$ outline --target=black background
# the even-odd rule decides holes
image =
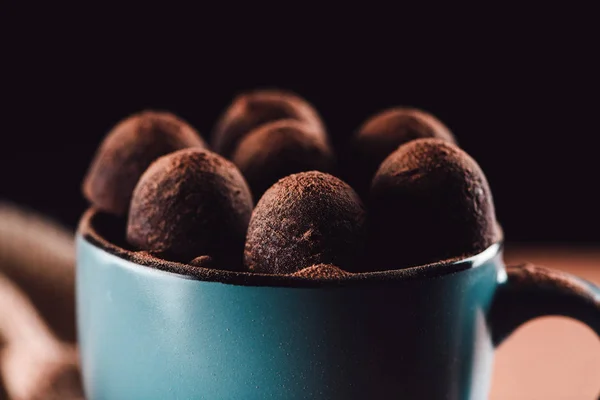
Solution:
[[[352,17],[341,10],[330,13],[302,10],[299,4],[276,15],[260,12],[257,18],[236,6],[221,12],[202,10],[116,10],[84,9],[7,10],[2,26],[2,122],[0,133],[0,197],[40,210],[73,227],[86,206],[78,187],[95,149],[104,134],[120,119],[143,108],[167,109],[183,116],[207,138],[217,117],[236,93],[251,88],[280,87],[298,92],[318,108],[336,144],[343,144],[366,117],[391,105],[410,105],[424,108],[441,118],[454,132],[463,148],[479,162],[488,177],[494,194],[498,215],[509,241],[598,243],[600,215],[598,136],[597,66],[591,63],[599,49],[585,10],[567,14],[564,10],[467,10],[480,16],[462,21],[448,15],[445,10],[354,10]]]

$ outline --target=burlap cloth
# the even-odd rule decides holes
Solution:
[[[74,245],[72,232],[33,212],[0,201],[0,399],[22,400],[39,399],[82,399],[82,395],[75,336],[74,278]]]

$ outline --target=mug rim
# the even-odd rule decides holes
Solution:
[[[400,281],[407,281],[439,278],[459,272],[473,269],[485,264],[501,254],[503,250],[503,241],[496,242],[479,253],[462,257],[456,257],[432,263],[393,270],[353,273],[337,278],[309,278],[300,276],[267,274],[244,271],[219,270],[196,266],[173,261],[164,260],[147,253],[129,250],[107,240],[96,228],[94,222],[98,219],[108,215],[91,207],[83,214],[78,227],[77,236],[88,244],[98,250],[111,255],[122,261],[128,262],[130,269],[138,268],[144,272],[154,271],[168,274],[181,279],[246,286],[301,287],[345,286],[358,284],[363,285],[371,283],[396,283]]]

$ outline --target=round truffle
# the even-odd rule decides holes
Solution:
[[[214,265],[212,257],[204,255],[205,256],[200,256],[195,258],[187,263],[190,265],[198,267],[209,268],[214,268]]]
[[[501,231],[497,223],[492,196],[486,177],[476,162],[466,153],[454,145],[438,139],[419,139],[401,146],[384,161],[374,177],[370,195],[370,215],[368,265],[371,270],[389,270],[441,261],[453,258],[474,255],[501,240]]]
[[[454,137],[450,131],[442,122],[432,115],[424,111],[413,108],[398,107],[386,110],[371,117],[361,126],[354,136],[350,148],[350,156],[347,161],[348,177],[349,182],[361,196],[367,196],[371,181],[381,162],[401,145],[415,139],[428,138],[436,138],[455,143]]]
[[[307,278],[319,280],[337,280],[341,279],[350,275],[349,273],[333,265],[327,264],[319,264],[313,266],[302,269],[292,274],[292,276],[302,277]]]
[[[325,130],[322,122],[317,112],[307,101],[292,93],[278,90],[259,90],[241,94],[234,99],[232,103],[218,121],[214,130],[212,143],[214,150],[226,157],[230,157],[240,140],[249,132],[266,123],[284,119],[291,119],[303,122],[314,128],[309,130],[325,141]]]
[[[134,191],[130,209],[127,230],[127,239],[130,244],[141,250],[159,252],[172,261],[188,262],[199,255],[206,255],[213,259],[215,265],[220,269],[241,270],[244,240],[253,205],[250,191],[242,175],[232,163],[209,151],[198,149],[185,149],[164,156],[155,161],[142,176]]]
[[[352,272],[355,264],[362,253],[365,230],[365,212],[362,203],[351,187],[339,179],[326,173],[311,171],[288,176],[280,180],[265,192],[253,212],[247,235],[244,258],[247,269],[256,272],[278,274],[289,274],[316,264],[333,264]]]
[[[293,120],[281,120],[262,125],[250,133],[242,139],[233,154],[232,159],[245,177],[255,198],[260,198],[267,189],[280,179],[291,174],[307,171],[316,170],[324,172],[331,172],[334,164],[334,158],[333,153],[327,143],[319,138],[319,133],[314,131],[315,127]]]
[[[132,193],[140,177],[152,162],[161,156],[181,149],[193,147],[206,148],[205,143],[199,135],[191,126],[181,119],[170,113],[164,112],[146,111],[133,115],[117,124],[107,135],[97,151],[83,183],[83,194],[93,206],[100,210],[119,216],[124,215],[128,211]]]

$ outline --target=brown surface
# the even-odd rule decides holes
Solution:
[[[0,202],[0,273],[5,275],[25,292],[45,322],[59,339],[69,342],[75,342],[74,272],[75,264],[75,248],[72,233],[48,218],[34,212],[9,203]],[[3,307],[0,303],[0,313]]]
[[[583,324],[566,318],[554,317],[545,317],[530,322],[520,328],[500,346],[496,354],[491,394],[490,399],[512,399],[516,400],[549,399],[596,399],[600,391],[600,342],[595,334]],[[506,251],[506,262],[510,264],[527,261],[535,264],[570,272],[600,285],[600,249],[544,248],[522,248],[509,246]]]

